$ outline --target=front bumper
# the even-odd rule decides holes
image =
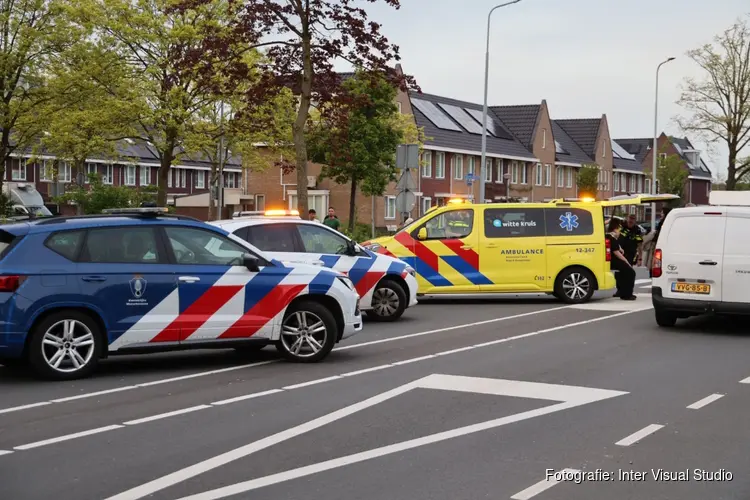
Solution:
[[[415,277],[408,273],[405,278],[406,283],[408,288],[408,294],[409,294],[407,307],[411,307],[417,305],[418,301],[417,299],[418,287],[418,283]]]
[[[363,327],[362,315],[360,307],[360,300],[361,299],[357,298],[354,313],[346,318],[344,328],[341,336],[341,340],[351,337],[361,331],[362,331]]]

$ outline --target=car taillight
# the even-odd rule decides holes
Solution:
[[[659,278],[662,274],[662,249],[655,249],[652,264],[652,278]]]
[[[606,250],[605,254],[606,262],[611,262],[611,243],[609,239],[605,239],[605,250]]]
[[[23,281],[24,277],[16,275],[12,275],[8,276],[0,276],[0,292],[15,292],[20,286]]]

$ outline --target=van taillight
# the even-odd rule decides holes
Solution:
[[[662,249],[655,249],[652,264],[652,278],[659,278],[662,274]]]
[[[611,262],[611,243],[609,239],[605,239],[605,257],[607,262]]]
[[[24,277],[15,275],[8,276],[0,276],[0,292],[15,292],[20,286],[23,281]]]

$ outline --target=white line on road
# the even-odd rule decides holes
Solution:
[[[518,493],[510,497],[511,500],[528,500],[558,484],[560,482],[552,477],[540,481]],[[559,472],[562,474],[572,474],[580,472],[579,470],[573,469],[565,469]]]
[[[11,450],[0,450],[0,456],[5,455],[11,454],[14,452]]]
[[[20,446],[14,447],[14,450],[22,451],[49,445],[86,436],[97,434],[117,429],[123,428],[123,425],[109,425],[111,426],[102,427],[57,437]]]
[[[723,394],[719,394],[715,393],[704,398],[686,407],[688,409],[696,409],[694,410],[700,409],[715,401],[716,401],[724,396]]]
[[[414,362],[426,360],[441,356],[498,345],[547,333],[609,320],[618,317],[640,311],[641,310],[632,310],[553,327],[487,342],[472,345],[459,349],[454,349],[429,355],[409,359],[331,376],[277,389],[248,394],[213,403],[209,406],[221,406],[278,393],[295,388],[305,387],[326,382],[395,367]],[[104,431],[94,429],[98,432],[87,431],[62,437],[13,448],[19,450],[24,450],[88,435]],[[153,417],[145,417],[134,422],[141,423],[179,415],[193,411],[195,407],[184,410],[178,410]],[[101,429],[111,430],[128,425],[134,425],[132,421],[124,424]]]
[[[211,408],[211,405],[200,405],[164,413],[129,421],[124,423],[124,425],[131,426],[163,419],[171,417],[185,414],[190,413],[204,409]]]
[[[749,377],[747,378],[746,378],[740,381],[740,383],[745,384],[750,384],[750,377]]]
[[[56,403],[61,403],[116,393],[140,388],[144,388],[163,384],[230,372],[238,370],[266,365],[279,362],[279,360],[264,361],[201,372],[142,383],[75,395],[67,397],[7,408],[0,408],[0,414],[20,411]],[[572,306],[560,306],[562,307],[547,308],[531,312],[496,318],[484,321],[476,322],[420,332],[339,347],[334,349],[335,351],[355,349],[383,343],[403,340],[416,337],[434,334],[515,319],[569,308]]]
[[[639,442],[640,440],[657,431],[664,427],[663,425],[656,424],[652,424],[642,429],[619,441],[614,444],[621,446],[630,446],[635,443]]]

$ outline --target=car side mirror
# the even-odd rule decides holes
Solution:
[[[357,255],[358,252],[357,247],[355,242],[351,240],[347,240],[347,255],[353,256]]]
[[[242,254],[242,264],[251,272],[260,272],[259,262],[258,258],[250,254]]]
[[[424,228],[420,228],[417,235],[417,239],[420,240],[426,240],[428,235],[427,232],[426,228],[422,227]]]

